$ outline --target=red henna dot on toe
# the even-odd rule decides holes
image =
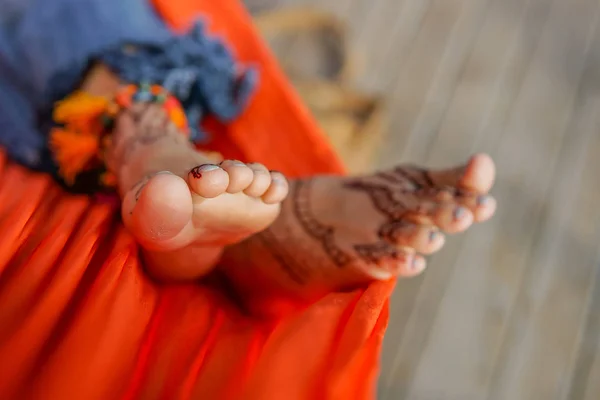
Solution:
[[[198,179],[202,178],[202,174],[200,171],[199,167],[194,167],[190,172],[193,178]]]
[[[219,166],[218,166],[214,164],[204,164],[199,166],[195,167],[190,171],[190,176],[191,174],[193,178],[198,179],[202,178],[202,173],[204,173],[215,170],[219,169]]]

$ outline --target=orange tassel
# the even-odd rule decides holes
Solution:
[[[84,170],[97,155],[99,148],[99,137],[91,133],[80,133],[60,128],[56,128],[51,131],[49,145],[54,155],[55,160],[59,167],[59,173],[67,184],[73,184],[76,176]]]
[[[54,121],[60,124],[76,124],[79,126],[83,126],[87,125],[92,121],[98,118],[101,114],[105,112],[109,106],[110,102],[107,98],[94,96],[84,92],[78,91],[61,101],[57,102],[56,106],[53,113],[53,117]]]
[[[102,120],[115,118],[121,108],[129,108],[132,104],[134,95],[138,90],[138,86],[130,84],[122,88],[112,101],[106,98],[94,96],[82,91],[76,92],[56,104],[53,114],[54,121],[64,126],[53,129],[50,134],[49,145],[59,169],[59,173],[67,184],[73,184],[77,176],[82,172],[104,162],[103,150],[110,146],[111,137],[103,134],[106,128]],[[150,92],[156,96],[165,94],[165,101],[163,106],[173,123],[186,134],[190,134],[185,113],[177,99],[168,95],[160,86],[154,85],[150,87]],[[98,178],[106,186],[114,186],[116,182],[115,177],[108,172]]]
[[[100,147],[99,139],[102,129],[100,117],[109,107],[111,103],[107,98],[93,96],[80,90],[57,103],[52,116],[56,122],[66,126],[62,128],[56,128],[51,131],[49,144],[59,168],[59,172],[67,184],[72,184],[78,174],[85,170],[97,155]]]
[[[187,132],[188,128],[187,121],[185,114],[181,108],[175,108],[170,110],[169,111],[169,116],[175,126],[179,129],[185,132]]]

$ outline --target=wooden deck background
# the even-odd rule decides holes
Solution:
[[[496,159],[499,176],[494,192],[499,202],[498,214],[491,222],[475,227],[466,234],[451,238],[443,251],[431,258],[429,270],[421,278],[400,282],[393,299],[392,316],[384,347],[378,398],[388,400],[599,400],[600,396],[600,164],[600,36],[598,0],[287,0],[287,4],[310,4],[332,12],[348,24],[354,48],[364,59],[363,73],[356,82],[359,87],[384,94],[392,116],[380,167],[408,161],[431,166],[459,164],[474,151],[487,151]]]

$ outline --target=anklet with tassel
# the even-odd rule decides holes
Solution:
[[[88,179],[93,176],[98,186],[107,189],[113,189],[117,183],[115,175],[107,170],[105,163],[106,149],[111,145],[112,133],[116,119],[120,113],[139,102],[161,104],[167,115],[181,133],[189,137],[189,129],[187,119],[183,108],[178,100],[163,88],[157,85],[128,85],[122,88],[113,99],[97,96],[81,91],[76,92],[56,104],[53,113],[53,119],[57,126],[50,131],[49,146],[58,168],[58,174],[67,186],[73,186],[82,174]]]

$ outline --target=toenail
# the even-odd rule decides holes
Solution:
[[[256,172],[262,172],[267,173],[269,172],[264,165],[263,165],[259,163],[248,163],[250,164],[246,164],[250,167]]]
[[[411,268],[414,270],[416,270],[420,268],[420,261],[418,257],[413,257],[412,263],[411,264]]]
[[[272,174],[272,176],[271,176],[273,181],[279,183],[285,183],[286,181],[286,180],[282,175],[278,174]]]
[[[246,167],[246,164],[238,160],[225,160],[218,164],[220,165],[227,164],[233,166],[241,166]]]
[[[477,199],[477,205],[479,206],[483,206],[489,203],[490,199],[491,199],[489,195],[479,195]]]
[[[175,175],[172,172],[168,171],[160,171],[155,174],[156,175]]]
[[[203,172],[207,172],[219,169],[220,168],[218,165],[212,164],[204,164],[199,166],[198,165],[197,169]]]
[[[456,220],[460,219],[466,215],[467,210],[463,207],[460,207],[460,206],[456,208],[453,214],[455,220],[456,218]]]
[[[439,232],[437,231],[431,231],[429,235],[429,240],[430,242],[434,242],[439,236]]]
[[[190,174],[194,177],[192,178],[198,179],[202,178],[202,173],[204,173],[219,169],[220,169],[220,167],[216,165],[212,164],[204,164],[193,168],[190,172]]]

